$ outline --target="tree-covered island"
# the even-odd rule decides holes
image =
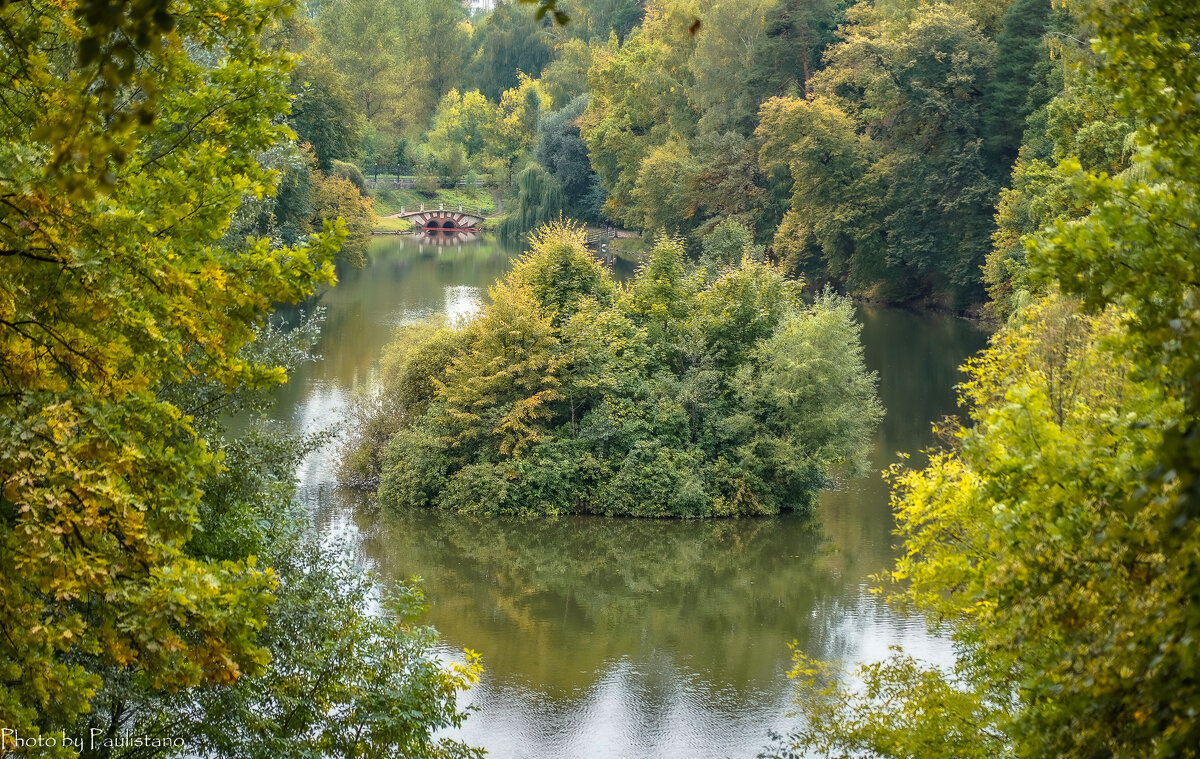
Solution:
[[[871,375],[864,366],[851,304],[827,293],[805,304],[798,285],[762,259],[745,230],[732,222],[706,239],[704,264],[688,264],[680,239],[660,238],[633,279],[623,286],[587,251],[582,228],[555,223],[531,237],[529,250],[491,290],[480,315],[462,324],[421,324],[406,329],[386,360],[384,387],[363,414],[360,433],[342,465],[346,480],[378,485],[380,500],[395,506],[433,506],[480,512],[696,517],[765,514],[808,509],[839,463],[861,468],[867,439],[882,414]]]

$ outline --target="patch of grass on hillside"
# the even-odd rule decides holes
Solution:
[[[413,230],[413,224],[407,220],[399,218],[377,218],[377,222],[371,231],[375,234],[397,234],[409,232]]]
[[[618,257],[627,260],[636,261],[640,255],[644,253],[649,247],[644,239],[640,236],[636,237],[620,238],[615,238],[608,241],[609,249]]]
[[[434,196],[430,197],[414,189],[405,189],[383,186],[370,191],[374,202],[374,210],[377,215],[382,216],[397,212],[403,207],[407,210],[419,208],[422,203],[428,208],[437,208],[440,202],[446,208],[456,208],[461,204],[467,212],[482,208],[485,215],[495,212],[495,204],[489,189],[483,188],[459,188],[438,190]]]

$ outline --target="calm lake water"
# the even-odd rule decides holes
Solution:
[[[792,729],[789,642],[795,640],[807,654],[851,664],[885,657],[892,644],[931,661],[949,660],[949,644],[927,633],[921,621],[899,616],[870,594],[870,576],[888,568],[895,554],[887,486],[877,474],[903,451],[914,452],[932,443],[931,422],[955,411],[953,388],[961,361],[985,344],[985,334],[964,320],[865,307],[861,312],[867,364],[878,373],[887,415],[874,438],[873,476],[851,480],[824,494],[815,517],[669,522],[576,518],[545,521],[486,519],[438,513],[378,511],[360,495],[337,488],[334,476],[336,449],[322,450],[303,463],[297,476],[333,550],[350,550],[384,582],[420,576],[431,607],[425,619],[439,630],[449,659],[468,647],[483,656],[484,678],[464,699],[477,709],[458,736],[500,758],[754,757],[768,741],[768,732]],[[282,392],[276,413],[306,431],[338,424],[353,394],[375,382],[380,353],[395,326],[439,312],[457,316],[473,312],[494,280],[506,271],[513,253],[488,240],[436,245],[405,237],[375,238],[366,269],[339,271],[340,283],[320,300],[327,312],[320,362],[297,372]]]

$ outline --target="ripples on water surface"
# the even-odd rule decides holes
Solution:
[[[330,546],[351,550],[385,582],[420,576],[431,607],[426,619],[440,631],[449,659],[468,647],[483,654],[484,680],[464,698],[476,708],[460,736],[502,758],[754,757],[767,741],[767,731],[792,728],[788,643],[795,639],[809,655],[851,663],[883,658],[896,643],[922,658],[947,662],[950,648],[916,620],[899,617],[868,593],[870,575],[888,568],[894,555],[886,485],[876,473],[824,494],[815,517],[663,522],[578,517],[551,521],[488,519],[430,512],[378,513],[358,495],[338,489],[334,481],[334,451],[325,449],[306,460],[299,471],[303,497],[314,507]],[[283,390],[276,413],[306,431],[338,423],[353,393],[373,383],[382,349],[395,326],[438,313],[457,318],[474,312],[492,281],[506,271],[512,253],[487,240],[461,245],[420,245],[408,237],[376,238],[367,269],[340,271],[340,284],[321,299],[328,312],[318,363],[298,372]],[[897,451],[916,451],[932,442],[930,422],[954,411],[953,390],[961,360],[984,344],[985,335],[964,321],[892,310],[863,309],[867,365],[880,373],[880,393],[889,413],[874,438],[874,471],[893,462]]]

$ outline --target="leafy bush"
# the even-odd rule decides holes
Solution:
[[[361,170],[357,165],[332,159],[331,164],[330,175],[336,177],[347,180],[357,188],[360,193],[366,194],[367,189],[365,178]]]
[[[359,438],[346,454],[343,478],[352,484],[379,484],[380,501],[397,506],[432,506],[490,513],[592,513],[654,517],[694,517],[770,513],[811,507],[816,491],[828,483],[834,464],[861,465],[867,438],[882,412],[875,393],[875,378],[864,369],[851,304],[827,294],[804,306],[797,285],[751,255],[715,274],[686,264],[679,239],[661,238],[637,277],[624,288],[587,252],[582,228],[555,223],[533,234],[530,249],[490,291],[491,301],[473,321],[460,325],[433,324],[406,329],[386,358],[384,390],[362,414]]]

